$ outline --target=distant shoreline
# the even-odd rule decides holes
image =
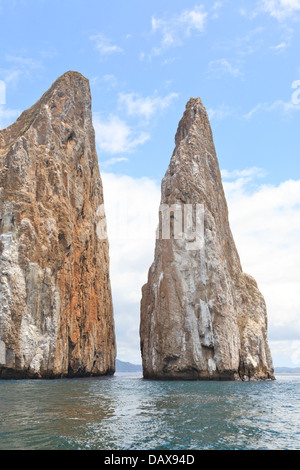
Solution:
[[[116,361],[116,372],[142,372],[142,365],[140,364],[133,364],[129,362],[125,362],[118,359]],[[274,370],[275,375],[300,375],[300,368],[279,367],[275,367]]]
[[[275,367],[274,370],[275,376],[276,374],[283,375],[290,375],[288,374],[296,375],[300,374],[300,368],[296,368],[282,367]]]

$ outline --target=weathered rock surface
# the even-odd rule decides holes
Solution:
[[[92,122],[90,90],[88,80],[76,72],[68,72],[57,80],[35,105],[23,113],[14,124],[0,132],[0,378],[84,376],[110,374],[114,373],[116,348],[109,271],[109,249],[105,233],[106,229],[102,186],[95,147],[95,137]]]
[[[229,226],[228,211],[208,117],[201,100],[192,98],[187,104],[185,112],[178,128],[175,140],[176,146],[168,169],[163,179],[161,204],[171,206],[176,204],[183,208],[188,204],[203,205],[204,214],[203,245],[193,246],[194,240],[184,227],[182,238],[173,228],[180,218],[176,210],[171,224],[171,239],[158,238],[156,242],[155,258],[148,275],[148,282],[142,290],[140,334],[144,377],[151,379],[205,379],[256,380],[273,379],[273,366],[267,339],[267,320],[266,305],[254,279],[243,272],[240,261]],[[163,227],[160,223],[160,236]]]

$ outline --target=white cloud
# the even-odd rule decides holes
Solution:
[[[5,106],[0,105],[0,129],[4,129],[10,125],[20,116],[21,112],[21,111],[13,109],[6,108]]]
[[[144,144],[149,139],[149,135],[143,131],[138,133],[128,126],[128,124],[117,116],[111,114],[107,119],[103,119],[99,113],[95,113],[93,118],[96,137],[96,142],[100,150],[109,154],[114,154],[127,153],[135,150],[137,146]]]
[[[103,118],[100,113],[94,113],[93,118],[97,145],[100,151],[113,155],[132,152],[139,146],[144,144],[151,137],[146,131],[142,130],[152,116],[164,110],[170,106],[172,102],[178,95],[175,93],[171,93],[164,97],[156,95],[143,97],[136,93],[120,93],[118,99],[119,111],[125,111],[129,117],[135,117],[144,119],[144,122],[140,121],[135,127],[131,126],[124,120],[112,113],[108,118]],[[109,166],[124,160],[113,158],[103,164]]]
[[[89,39],[95,43],[95,47],[98,52],[102,55],[107,55],[115,53],[123,52],[123,49],[116,45],[112,44],[112,41],[101,34],[97,34],[97,35],[90,36],[90,38]]]
[[[260,49],[265,46],[265,41],[264,34],[266,27],[259,26],[246,32],[241,36],[234,37],[234,39],[227,39],[218,41],[214,47],[215,49],[220,50],[232,55],[234,53],[236,57],[241,58],[248,56],[253,54]],[[244,59],[238,59],[239,61]]]
[[[259,6],[259,8],[263,10],[264,12],[268,13],[279,21],[283,21],[289,18],[294,18],[296,13],[300,11],[300,0],[261,0]]]
[[[220,171],[222,172],[221,173],[223,180],[227,179],[232,180],[236,180],[239,178],[245,178],[262,177],[266,175],[266,173],[264,169],[257,167],[250,167],[252,168],[248,168],[241,170],[237,170],[229,171],[225,169]]]
[[[270,112],[279,111],[285,114],[288,114],[296,111],[300,111],[300,105],[296,104],[294,104],[292,100],[286,102],[282,100],[276,100],[275,102],[271,103],[259,103],[246,114],[245,113],[244,118],[248,119],[252,118],[252,116],[258,112]]]
[[[266,185],[256,178],[264,176],[261,168],[247,168],[240,170],[230,171],[222,170],[229,211],[231,227],[244,270],[255,277],[267,303],[269,323],[269,338],[276,365],[300,365],[300,356],[299,352],[300,334],[300,180],[290,180],[277,185]],[[158,183],[148,178],[135,179],[131,177],[102,173],[110,245],[111,275],[115,310],[119,358],[139,363],[139,314],[142,285],[146,282],[148,270],[153,260],[160,194],[160,187]]]
[[[128,161],[128,159],[124,157],[120,157],[120,158],[115,157],[103,162],[102,161],[100,166],[103,168],[107,168],[116,164],[122,162]]]
[[[272,350],[273,361],[280,367],[284,366],[289,367],[299,367],[300,363],[300,340],[294,340],[290,341],[270,341]]]
[[[195,8],[190,10],[186,10],[182,12],[180,16],[177,19],[178,23],[184,25],[185,30],[188,35],[192,32],[190,31],[194,29],[201,32],[204,30],[205,22],[208,14],[203,11],[204,6],[195,6]]]
[[[223,5],[221,1],[217,1],[212,5],[211,10],[214,12],[213,17],[215,19],[217,19],[219,17],[218,12],[222,7]]]
[[[53,46],[49,46],[41,50],[41,56],[45,59],[51,59],[55,58],[58,54],[58,50],[54,47]]]
[[[120,83],[117,77],[113,74],[105,74],[105,75],[101,77],[97,75],[94,76],[90,78],[90,85],[99,87],[100,85],[103,86],[103,83],[108,91],[116,88],[120,86]]]
[[[203,32],[204,30],[208,14],[204,11],[204,7],[200,5],[201,6],[196,6],[192,9],[188,9],[183,11],[178,15],[173,16],[167,19],[159,19],[152,16],[152,33],[160,33],[161,37],[161,42],[159,47],[153,49],[153,54],[157,56],[171,47],[181,45],[183,36],[187,37],[191,35],[192,31]]]
[[[140,116],[146,119],[148,119],[157,113],[164,110],[170,106],[174,99],[178,97],[178,93],[171,93],[165,97],[161,97],[156,95],[143,97],[138,94],[134,93],[126,94],[122,92],[119,96],[119,104],[124,105],[127,111],[130,116]]]
[[[234,77],[238,77],[241,76],[241,72],[237,66],[233,66],[226,58],[221,58],[223,59],[214,60],[209,63],[208,67],[210,75],[214,74],[215,76],[219,76],[227,73]]]
[[[102,173],[110,248],[111,276],[118,350],[118,358],[140,363],[139,340],[140,304],[142,286],[147,280],[147,272],[153,260],[155,233],[158,221],[158,211],[160,196],[160,186],[153,180],[146,178],[134,178],[127,176],[119,176],[103,172]]]
[[[211,108],[207,109],[207,112],[210,120],[222,120],[227,118],[236,114],[234,110],[230,107],[225,105],[223,105],[217,108]]]
[[[38,69],[42,68],[42,65],[40,61],[27,57],[11,55],[6,55],[6,61],[12,63],[16,64],[18,66],[29,69]]]
[[[0,69],[1,77],[5,81],[6,85],[15,86],[21,79],[26,74],[27,76],[27,73],[24,74],[23,70],[13,68],[15,69]]]
[[[240,171],[236,171],[236,179],[229,182],[223,182],[228,202],[231,226],[244,271],[255,277],[258,282],[259,287],[265,297],[268,309],[269,325],[269,335],[272,345],[274,341],[278,342],[300,341],[300,273],[299,269],[300,257],[300,180],[290,180],[277,185],[254,185],[250,169]],[[253,169],[253,177],[258,172]],[[300,358],[298,354],[298,365],[300,365]],[[292,349],[288,354],[292,355]]]
[[[285,50],[288,46],[289,45],[285,42],[282,42],[280,43],[275,46],[271,46],[270,49],[275,51],[276,52],[281,52]]]
[[[41,61],[34,59],[30,57],[26,57],[19,55],[8,55],[8,53],[5,57],[6,62],[10,64],[9,68],[1,68],[0,73],[1,79],[4,80],[7,86],[14,87],[22,80],[26,78],[31,78],[33,74],[42,69],[43,69],[43,65]]]
[[[116,88],[119,84],[118,79],[114,76],[116,75],[110,74],[106,74],[105,76],[104,74],[102,81],[106,84],[109,89]]]

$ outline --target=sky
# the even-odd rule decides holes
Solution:
[[[300,0],[248,0],[192,1],[166,0],[162,1],[114,0],[107,2],[96,0],[0,0],[0,129],[8,126],[26,109],[36,102],[58,77],[69,70],[79,71],[90,80],[93,104],[93,116],[100,170],[102,175],[110,244],[111,276],[119,359],[140,364],[139,339],[139,308],[142,285],[147,281],[147,272],[153,260],[161,181],[173,153],[175,133],[189,97],[200,97],[209,114],[229,208],[230,222],[244,271],[255,277],[267,303],[268,313],[269,341],[275,366],[300,366],[300,145],[299,132],[300,98]]]

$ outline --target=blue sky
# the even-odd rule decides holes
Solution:
[[[256,277],[268,303],[270,339],[275,365],[300,365],[300,310],[299,277],[300,153],[299,125],[300,109],[300,0],[270,0],[170,1],[113,0],[109,3],[92,0],[0,0],[0,79],[6,88],[5,104],[0,92],[0,128],[5,127],[15,120],[21,112],[35,103],[60,75],[69,70],[78,70],[90,80],[93,100],[93,113],[100,167],[103,176],[107,215],[111,237],[111,263],[119,357],[125,360],[139,361],[138,332],[140,287],[146,280],[146,273],[153,257],[154,240],[145,233],[137,241],[132,234],[141,223],[142,213],[149,212],[149,232],[155,229],[160,181],[168,165],[174,146],[174,136],[188,98],[200,96],[209,114],[229,205],[232,228],[245,270]],[[114,228],[121,202],[116,194],[125,194],[132,213],[136,214],[125,240]]]

